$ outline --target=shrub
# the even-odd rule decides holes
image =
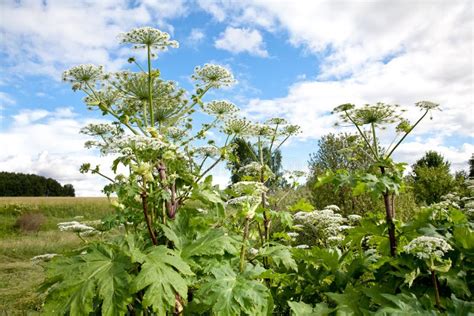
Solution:
[[[14,227],[18,229],[22,232],[38,232],[42,225],[45,223],[46,219],[44,215],[39,213],[27,213],[22,215],[17,219],[17,220],[14,226]]]

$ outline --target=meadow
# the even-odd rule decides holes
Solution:
[[[83,242],[74,232],[62,232],[58,230],[57,223],[79,219],[83,221],[90,221],[100,219],[114,211],[107,198],[44,197],[0,197],[0,313],[9,315],[16,314],[31,314],[40,309],[44,297],[36,290],[44,278],[44,269],[41,264],[32,262],[31,258],[48,253],[55,253],[60,254],[79,247]],[[41,223],[38,230],[26,231],[18,226],[17,221],[26,214],[34,214],[33,218]]]

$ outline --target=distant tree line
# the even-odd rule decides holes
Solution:
[[[28,174],[7,172],[0,172],[0,196],[75,196],[75,192],[74,187],[70,184],[66,184],[63,186],[54,179],[32,174]]]

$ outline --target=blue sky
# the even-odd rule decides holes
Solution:
[[[103,64],[109,71],[128,67],[126,60],[134,52],[118,44],[117,35],[134,27],[152,26],[170,33],[180,44],[180,48],[163,53],[155,63],[164,78],[177,81],[185,89],[193,88],[189,78],[195,66],[210,62],[221,64],[231,69],[239,83],[235,87],[212,94],[208,98],[227,99],[238,105],[246,116],[256,120],[262,120],[274,116],[284,117],[292,123],[301,125],[303,133],[283,148],[285,169],[306,169],[309,153],[316,151],[318,138],[330,132],[338,132],[333,126],[335,118],[329,113],[333,107],[346,102],[361,104],[380,101],[407,106],[409,118],[414,119],[419,114],[412,104],[421,100],[430,100],[441,104],[443,111],[434,114],[433,120],[425,122],[400,149],[396,159],[412,163],[427,150],[437,150],[452,162],[453,171],[466,168],[468,159],[474,151],[473,87],[473,10],[471,1],[416,0],[412,1],[285,1],[281,0],[235,1],[164,1],[138,0],[16,1],[2,0],[0,6],[0,105],[0,170],[37,173],[55,178],[64,183],[72,183],[80,195],[98,195],[103,183],[93,177],[81,175],[77,170],[82,162],[109,164],[109,160],[83,148],[84,136],[78,134],[79,128],[89,122],[102,119],[98,114],[86,110],[80,93],[73,93],[68,85],[60,81],[62,71],[81,63]],[[225,183],[227,175],[223,166],[214,174],[218,182]]]

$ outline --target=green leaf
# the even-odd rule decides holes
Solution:
[[[135,293],[145,288],[145,292],[142,303],[145,308],[151,306],[157,314],[165,316],[167,312],[173,310],[176,300],[176,293],[183,299],[186,299],[188,290],[187,283],[182,275],[194,275],[189,267],[179,256],[177,252],[161,245],[161,246],[154,247],[152,251],[148,253],[137,277],[133,280],[131,289]]]
[[[284,266],[285,268],[297,271],[298,269],[296,262],[292,257],[292,255],[290,251],[287,247],[283,245],[276,244],[272,245],[266,247],[261,250],[261,255],[264,257],[269,257],[274,261],[277,266]]]
[[[269,311],[269,300],[270,294],[267,288],[259,280],[252,280],[256,273],[253,269],[247,270],[242,274],[238,274],[227,264],[211,268],[212,276],[206,279],[196,294],[196,299],[209,307],[213,315],[220,316],[239,316],[243,314],[255,316],[266,315]]]
[[[76,255],[72,257],[65,257],[54,260],[48,269],[48,273],[51,287],[47,297],[44,310],[46,314],[56,314],[87,315],[95,310],[97,306],[97,301],[101,302],[101,315],[115,315],[127,313],[127,306],[132,300],[129,290],[131,278],[128,272],[132,266],[130,258],[114,245],[104,244],[93,244],[86,249],[87,253],[83,255]]]
[[[310,203],[308,202],[306,198],[302,198],[298,200],[298,202],[292,205],[288,208],[288,210],[293,212],[300,211],[304,211],[309,212],[313,210],[314,210],[314,206]]]
[[[225,252],[232,254],[235,254],[239,251],[236,247],[236,241],[229,237],[225,232],[221,230],[216,229],[208,231],[205,235],[190,243],[186,245],[182,248],[181,255],[184,259],[193,257],[194,256],[202,256],[209,255],[207,256],[218,255],[224,255]]]
[[[327,304],[325,303],[321,303],[317,304],[314,308],[310,305],[303,302],[295,302],[289,301],[288,304],[292,312],[292,315],[297,316],[322,316],[329,315],[333,310],[334,309],[329,308]]]

